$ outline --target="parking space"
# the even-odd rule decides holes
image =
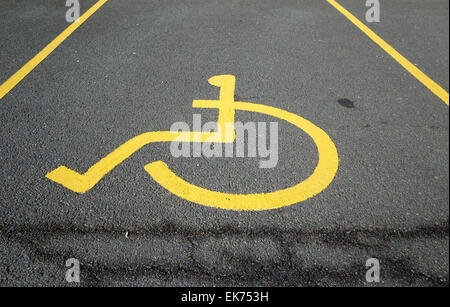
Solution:
[[[390,44],[406,58],[408,59],[427,75],[436,82],[448,92],[448,85],[449,81],[448,70],[444,69],[448,62],[448,40],[444,39],[447,36],[449,29],[446,25],[448,18],[448,3],[444,1],[434,0],[425,2],[421,1],[401,0],[403,1],[391,1],[380,3],[381,9],[384,12],[382,17],[384,21],[377,23],[366,23],[374,31]],[[349,1],[345,0],[340,2],[346,9],[350,11],[362,21],[365,21],[365,14],[368,7],[360,5],[357,1]]]
[[[64,260],[75,256],[82,264],[82,285],[161,285],[165,286],[240,285],[244,286],[365,285],[366,260],[372,256],[381,260],[382,285],[448,285],[448,149],[448,105],[432,92],[325,0],[233,1],[108,1],[56,48],[0,100],[0,246],[0,284],[5,285],[66,285]],[[172,157],[169,142],[145,144],[108,172],[100,166],[103,177],[81,194],[45,176],[62,165],[82,174],[129,140],[148,132],[168,131],[174,122],[193,123],[193,114],[201,114],[202,122],[217,121],[219,110],[193,108],[193,100],[219,100],[219,88],[207,82],[209,77],[232,74],[236,80],[233,100],[268,106],[299,116],[324,133],[335,147],[339,166],[334,170],[331,146],[322,156],[314,133],[271,115],[236,109],[235,119],[244,122],[278,122],[278,161],[275,168],[259,168],[259,158],[238,158]],[[365,24],[448,92],[448,1],[397,1],[381,6],[381,23]],[[64,21],[65,6],[56,1],[22,1],[1,4],[0,59],[0,83],[5,81],[69,25]],[[310,178],[321,160],[329,177],[293,193],[278,209],[257,211],[226,210],[189,200],[189,187],[182,198],[143,168],[154,161],[163,161],[180,179],[204,189],[231,194],[267,193],[286,189]],[[362,1],[340,0],[340,4],[364,22],[365,5]],[[249,207],[260,209],[263,199],[250,199]],[[84,11],[95,2],[81,2]],[[297,192],[309,195],[297,202]]]

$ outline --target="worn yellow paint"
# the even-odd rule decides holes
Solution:
[[[91,16],[104,4],[109,0],[100,0],[90,8],[76,21],[72,23],[60,34],[50,43],[28,62],[19,70],[0,86],[0,100],[8,93],[22,80],[35,68],[51,53],[68,37]]]
[[[215,192],[190,184],[173,173],[164,162],[158,161],[146,165],[145,169],[157,182],[169,191],[182,198],[203,205],[225,209],[238,210],[264,210],[277,208],[300,202],[321,192],[331,183],[338,169],[338,155],[336,147],[328,135],[321,129],[305,119],[295,114],[274,107],[246,102],[234,102],[235,77],[230,75],[223,75],[210,78],[210,83],[221,88],[219,100],[194,100],[193,108],[215,108],[219,110],[218,125],[222,127],[218,132],[180,132],[162,131],[148,132],[135,137],[125,143],[94,165],[85,174],[80,174],[62,165],[45,176],[77,193],[83,193],[91,189],[110,171],[135,152],[147,144],[157,142],[170,142],[174,140],[188,142],[234,142],[235,134],[230,137],[223,134],[225,127],[231,126],[234,133],[234,122],[235,110],[239,110],[264,114],[289,122],[307,133],[315,142],[319,155],[319,160],[315,170],[309,178],[289,188],[268,193],[250,194],[238,194]]]
[[[444,90],[441,86],[431,79],[420,70],[380,37],[348,11],[334,0],[326,0],[348,19],[357,27],[384,50],[418,80],[445,103],[449,106],[449,96],[448,92]]]

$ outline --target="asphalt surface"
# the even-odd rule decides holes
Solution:
[[[81,286],[312,286],[449,286],[449,116],[447,106],[326,1],[279,0],[225,1],[152,1],[110,0],[80,27],[0,101],[0,286],[67,286],[65,260],[73,257],[81,260]],[[142,166],[161,159],[186,181],[213,190],[236,193],[260,193],[285,188],[308,177],[314,170],[318,157],[313,140],[285,122],[279,121],[279,160],[276,169],[259,169],[258,158],[172,158],[168,144],[151,144],[138,151],[103,178],[92,190],[79,195],[44,177],[48,173],[63,164],[81,173],[130,138],[148,131],[168,130],[174,121],[192,122],[192,113],[202,113],[202,122],[217,120],[216,109],[192,109],[192,99],[218,99],[218,90],[206,82],[211,76],[231,73],[237,78],[235,95],[241,100],[273,106],[300,115],[323,129],[333,141],[339,153],[339,169],[333,182],[320,194],[303,202],[274,210],[253,212],[231,211],[198,205],[175,196],[156,183]],[[449,89],[449,1],[398,0],[381,2],[381,23],[365,23],[444,89]],[[0,85],[66,28],[64,0],[5,0],[0,3]],[[370,284],[365,281],[366,259],[375,257],[381,260],[381,284]],[[364,23],[365,6],[363,1],[342,0],[338,1]],[[268,121],[266,116],[237,111],[239,121]],[[81,1],[83,12],[96,1]]]

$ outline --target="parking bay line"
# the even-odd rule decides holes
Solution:
[[[439,85],[427,76],[380,37],[334,0],[326,0],[384,50],[409,72],[432,92],[449,106],[449,94]],[[91,16],[109,0],[100,0],[95,4],[78,19],[78,21],[74,22],[33,58],[5,82],[0,87],[0,100],[8,93],[63,42],[68,37]]]
[[[68,37],[101,7],[109,0],[99,0],[90,8],[76,21],[72,23],[60,34],[51,42],[19,70],[0,86],[0,100],[7,94],[19,83],[50,54]]]
[[[412,75],[417,79],[432,92],[437,96],[445,103],[449,106],[449,94],[439,85],[431,79],[420,70],[380,37],[348,11],[334,0],[327,0],[333,7],[341,13],[378,45],[392,57]]]

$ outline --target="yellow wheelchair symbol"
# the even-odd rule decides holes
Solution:
[[[235,138],[234,128],[235,116],[235,110],[239,110],[264,114],[286,121],[306,132],[315,142],[319,155],[319,161],[312,175],[305,180],[288,188],[267,193],[247,194],[236,194],[213,191],[188,183],[171,171],[167,165],[161,161],[152,162],[144,166],[145,169],[154,180],[170,192],[188,201],[212,207],[234,210],[265,210],[278,208],[300,202],[312,197],[324,190],[333,180],[338,168],[338,155],[336,147],[329,136],[320,128],[298,115],[274,107],[246,102],[234,101],[235,81],[235,75],[219,75],[208,79],[209,83],[220,88],[220,95],[219,100],[193,100],[193,108],[215,108],[219,110],[217,132],[187,132],[159,131],[147,132],[130,139],[91,167],[86,173],[80,174],[64,166],[61,166],[47,174],[46,177],[77,193],[83,193],[93,188],[105,175],[138,150],[149,143],[178,141],[179,142],[218,142],[225,143],[234,142]],[[232,133],[224,133],[226,129],[230,127],[229,123],[232,123]]]

